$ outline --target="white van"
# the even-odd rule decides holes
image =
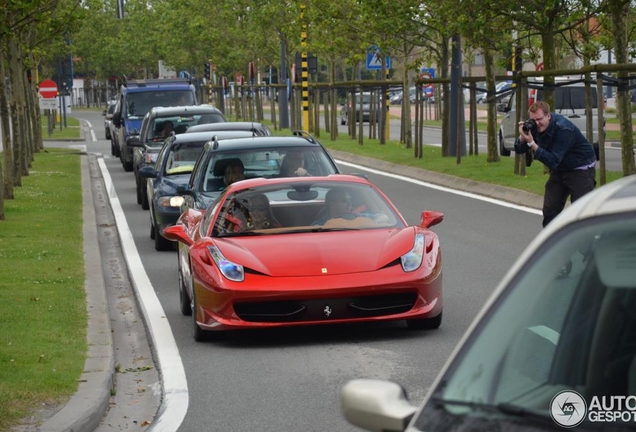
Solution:
[[[585,89],[584,77],[556,77],[555,82],[555,107],[551,107],[551,111],[568,117],[586,136]],[[506,113],[505,117],[501,120],[499,136],[500,155],[509,156],[514,149],[514,143],[517,135],[516,112],[516,98],[514,92],[507,105],[497,109]],[[591,94],[593,115],[593,138],[592,143],[598,143],[598,127],[597,112],[598,104],[596,87],[592,86]],[[529,101],[542,100],[543,90],[530,89],[529,94]],[[521,113],[521,120],[527,120],[527,109]],[[542,80],[536,80],[535,84],[541,85]]]

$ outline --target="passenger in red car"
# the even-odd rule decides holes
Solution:
[[[277,228],[281,226],[274,216],[268,199],[264,194],[258,194],[247,198],[247,206],[248,214],[245,226],[248,230],[257,229]]]
[[[379,223],[383,223],[388,221],[388,217],[383,214],[375,214],[364,212],[364,206],[353,209],[353,201],[349,192],[343,189],[335,188],[328,191],[325,197],[325,208],[319,212],[312,224],[313,225],[323,225],[331,219],[340,218],[351,220],[360,217],[365,217],[374,220]]]

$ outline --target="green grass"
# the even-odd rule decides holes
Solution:
[[[86,356],[86,311],[82,232],[82,192],[79,154],[65,149],[47,149],[36,154],[30,174],[22,179],[22,187],[15,187],[15,200],[5,200],[5,220],[0,220],[0,430],[5,430],[44,403],[58,404],[76,391]]]
[[[44,115],[41,116],[42,128],[42,138],[49,140],[69,140],[80,139],[80,121],[74,117],[66,116],[66,127],[64,124],[64,118],[58,119],[51,123],[54,125],[50,136],[48,132],[48,117]],[[63,127],[60,129],[60,124]]]

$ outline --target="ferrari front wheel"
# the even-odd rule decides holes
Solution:
[[[183,315],[188,316],[192,314],[192,307],[191,303],[186,287],[184,278],[182,273],[181,268],[179,268],[178,275],[179,286],[179,290],[180,310]],[[180,263],[178,267],[181,267]]]
[[[407,325],[410,329],[421,330],[430,330],[439,328],[441,324],[442,320],[442,313],[441,313],[435,317],[431,318],[423,319],[414,319],[406,320]]]
[[[193,291],[192,298],[190,303],[192,314],[191,312],[193,324],[193,337],[196,342],[203,342],[207,340],[207,332],[201,329],[197,322],[198,309],[194,292]]]

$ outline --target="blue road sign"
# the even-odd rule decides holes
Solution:
[[[367,70],[382,70],[382,63],[380,54],[380,50],[374,47],[372,47],[367,53],[366,66]],[[387,70],[391,69],[392,64],[390,56],[385,57],[386,68]]]

